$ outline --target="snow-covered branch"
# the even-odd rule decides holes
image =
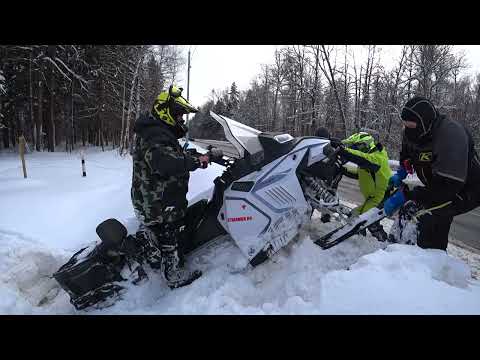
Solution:
[[[71,70],[60,58],[56,57],[55,60],[57,61],[69,72],[79,81],[82,87],[85,85],[83,84],[87,84],[87,81],[82,77],[76,73]]]
[[[43,59],[51,63],[67,80],[71,82],[72,81],[59,67],[54,60],[47,56],[43,58]]]

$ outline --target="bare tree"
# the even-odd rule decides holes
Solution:
[[[341,126],[339,134],[340,136],[345,137],[346,135],[346,120],[341,100],[337,89],[337,85],[335,77],[334,69],[331,64],[331,53],[334,48],[325,48],[325,45],[321,45],[321,50],[322,64],[320,67],[330,85],[333,90],[340,114],[341,120]]]
[[[273,81],[274,91],[274,95],[272,115],[272,129],[278,129],[277,122],[277,118],[278,96],[281,89],[284,84],[285,74],[285,63],[283,60],[283,55],[282,51],[276,50],[274,54],[274,64],[270,67],[270,71]]]

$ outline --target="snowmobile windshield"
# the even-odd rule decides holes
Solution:
[[[210,110],[210,115],[218,122],[222,125],[226,138],[234,147],[238,153],[239,158],[245,158],[245,151],[252,156],[263,151],[263,149],[258,136],[261,132],[244,124],[221,115],[216,114]]]

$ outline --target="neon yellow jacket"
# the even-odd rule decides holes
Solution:
[[[384,197],[388,184],[389,180],[392,175],[388,161],[388,152],[379,144],[371,153],[366,153],[356,150],[346,148],[341,154],[345,159],[358,165],[357,171],[360,190],[365,199],[365,202],[357,208],[358,213],[361,214],[380,204]]]

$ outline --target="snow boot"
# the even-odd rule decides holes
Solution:
[[[201,276],[202,272],[199,270],[190,271],[186,269],[180,267],[180,261],[177,250],[176,246],[168,245],[162,245],[161,252],[162,250],[162,256],[163,272],[168,286],[172,289],[185,286],[190,284]]]
[[[392,244],[398,243],[397,242],[397,241],[394,235],[390,233],[388,236],[388,242]]]
[[[141,249],[139,252],[139,256],[150,265],[152,269],[160,269],[162,265],[162,257],[161,252],[157,245],[157,241],[154,236],[152,232],[145,228],[142,228],[137,231],[135,238],[136,238],[136,245]]]
[[[383,226],[378,222],[369,226],[368,229],[370,231],[371,235],[375,237],[378,241],[383,242],[387,241],[388,239],[388,235],[383,228]]]
[[[326,214],[322,214],[322,215],[320,219],[322,223],[329,223],[331,220],[331,215],[327,213]]]
[[[400,209],[398,215],[395,220],[390,230],[389,239],[389,243],[396,243],[410,245],[416,245],[419,234],[418,225],[415,217],[420,208],[416,203],[412,201],[407,201]]]

